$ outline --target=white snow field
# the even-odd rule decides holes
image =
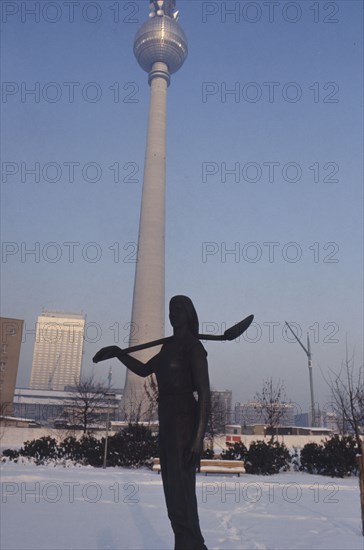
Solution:
[[[1,467],[1,550],[29,550],[33,549],[56,550],[167,550],[173,548],[173,538],[166,512],[160,475],[147,469],[135,469],[47,466],[6,462]],[[201,526],[208,550],[269,549],[326,549],[351,550],[364,548],[364,538],[361,533],[360,504],[358,478],[350,478],[342,480],[291,472],[272,476],[255,476],[246,474],[240,477],[221,475],[197,475],[197,493]]]

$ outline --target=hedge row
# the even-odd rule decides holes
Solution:
[[[16,451],[10,449],[3,451],[3,456],[15,461],[22,457],[32,457],[37,465],[42,465],[50,461],[71,461],[79,464],[99,467],[103,466],[105,438],[97,439],[92,436],[85,436],[78,440],[72,436],[68,437],[58,444],[55,438],[49,436],[31,441],[27,441],[21,449]],[[130,425],[122,431],[108,438],[107,461],[108,466],[138,467],[148,465],[152,457],[158,456],[158,448],[157,437],[147,428],[141,425]]]
[[[274,474],[283,471],[287,471],[292,465],[294,469],[312,474],[319,474],[334,477],[343,477],[358,474],[358,465],[356,457],[359,453],[359,449],[354,437],[350,436],[340,437],[336,435],[330,439],[324,441],[320,444],[309,443],[304,446],[300,453],[296,451],[291,454],[283,443],[258,441],[251,444],[249,449],[242,443],[227,443],[227,450],[221,454],[221,458],[232,460],[244,460],[247,473],[266,475]]]
[[[334,477],[343,477],[357,474],[358,468],[356,457],[359,452],[355,439],[350,436],[343,437],[335,436],[319,444],[309,443],[304,446],[300,453],[290,453],[283,443],[259,441],[252,442],[249,449],[241,442],[237,443],[227,443],[227,449],[221,453],[221,458],[228,460],[244,460],[247,474],[270,475],[289,470],[291,466],[297,470],[313,474],[319,474]],[[26,442],[22,448],[16,451],[10,449],[3,451],[3,455],[11,460],[17,461],[20,457],[30,457],[39,465],[52,461],[59,462],[68,460],[78,464],[101,467],[103,463],[105,438],[97,439],[92,436],[85,436],[79,440],[74,437],[68,437],[60,443],[50,436]],[[152,458],[158,456],[157,436],[153,435],[149,429],[140,425],[130,425],[121,432],[108,438],[107,466],[139,467],[151,465]],[[205,450],[203,458],[214,458],[212,450]]]

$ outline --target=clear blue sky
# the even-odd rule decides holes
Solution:
[[[203,328],[230,326],[252,312],[257,323],[239,343],[207,343],[212,386],[233,389],[235,402],[250,399],[268,376],[285,381],[287,396],[307,411],[309,399],[307,360],[298,343],[289,343],[283,331],[284,319],[300,326],[304,339],[310,333],[313,356],[316,399],[322,406],[329,400],[324,378],[330,368],[338,369],[345,355],[346,334],[350,351],[355,348],[357,366],[362,364],[363,216],[362,196],[363,156],[363,7],[361,1],[313,2],[205,2],[180,0],[180,23],[189,39],[189,56],[183,68],[172,78],[168,102],[166,299],[182,292],[194,300]],[[122,347],[128,342],[126,326],[130,319],[143,166],[149,91],[147,76],[136,63],[132,49],[135,32],[148,15],[148,2],[29,2],[2,2],[2,253],[2,315],[24,319],[26,331],[32,331],[41,308],[86,312],[88,325],[83,371],[92,371],[91,358],[100,347],[114,343],[117,326]],[[17,386],[27,387],[30,375],[34,338],[28,333],[23,347]],[[114,384],[122,387],[126,370],[114,362]],[[107,364],[98,366],[95,372],[106,379]],[[25,252],[38,249],[39,257]]]

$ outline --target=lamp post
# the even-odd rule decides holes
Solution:
[[[314,398],[313,382],[312,367],[312,357],[310,345],[309,335],[307,332],[307,349],[303,344],[287,322],[285,321],[286,324],[289,329],[306,354],[308,359],[309,379],[310,386],[311,408],[311,421],[312,427],[316,427],[315,403]]]
[[[110,406],[112,399],[115,399],[115,393],[110,392],[105,392],[105,396],[107,399],[107,409],[106,428],[105,439],[104,452],[103,465],[103,469],[107,468],[106,467],[107,459],[108,434],[109,430]]]

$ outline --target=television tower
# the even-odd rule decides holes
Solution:
[[[148,73],[148,81],[151,89],[144,171],[143,187],[139,228],[138,249],[134,287],[130,337],[129,346],[164,337],[165,287],[165,194],[166,172],[166,127],[167,89],[170,83],[170,75],[176,72],[183,64],[187,56],[188,50],[186,36],[177,22],[179,12],[175,10],[175,0],[156,0],[149,3],[150,10],[149,18],[136,33],[134,44],[134,54],[141,68]],[[132,412],[132,408],[145,402],[144,379],[127,370],[123,401],[126,411]],[[138,352],[135,356],[145,363],[156,353],[155,349]],[[141,410],[142,416],[146,409],[146,404]]]

